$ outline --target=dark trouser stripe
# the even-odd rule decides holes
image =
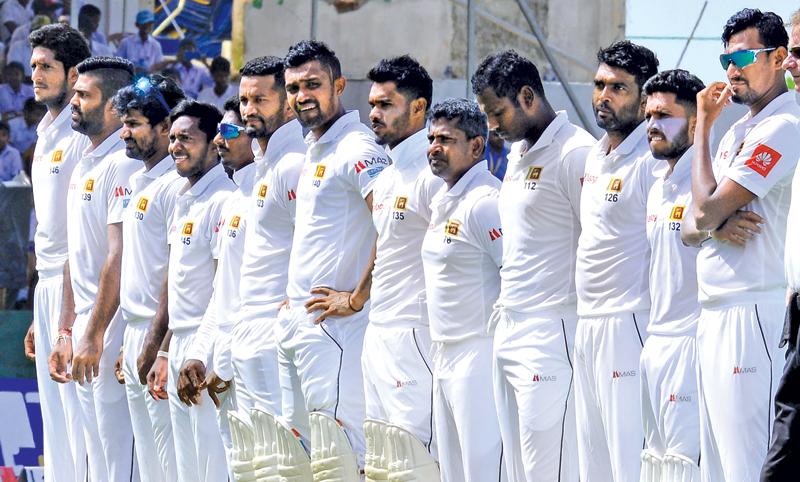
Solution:
[[[573,383],[574,376],[574,372],[569,352],[569,347],[565,327],[565,323],[562,317],[561,321],[563,338],[565,346],[565,353],[571,369],[571,373],[567,396],[565,400],[564,410],[562,418],[559,455],[558,470],[558,482],[562,481],[561,480],[563,458],[565,429],[565,423],[568,410],[569,400]]]
[[[767,436],[767,451],[769,451],[771,434],[770,425],[772,418],[772,410],[773,406],[772,393],[772,360],[770,352],[759,316],[757,303],[754,306],[756,318],[762,339],[765,351],[770,364],[769,380],[768,407],[767,426],[766,424]]]
[[[334,411],[334,418],[338,420],[338,409],[340,397],[340,383],[341,373],[343,361],[343,349],[341,345],[331,336],[322,324],[319,325],[322,330],[334,343],[338,348],[340,352],[339,357],[339,362],[337,371],[336,388],[336,401]]]
[[[430,454],[432,444],[433,434],[433,376],[432,371],[425,358],[420,348],[417,338],[416,333],[416,329],[412,329],[412,334],[416,349],[419,354],[422,361],[429,373],[431,378],[430,414],[429,419],[429,438],[425,445]]]

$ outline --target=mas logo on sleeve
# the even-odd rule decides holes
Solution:
[[[755,171],[763,177],[767,177],[769,173],[774,167],[782,156],[775,150],[763,144],[758,144],[754,150],[751,157],[745,162],[745,165]]]
[[[359,174],[366,170],[367,175],[371,178],[375,177],[385,168],[392,164],[388,158],[378,157],[373,157],[370,159],[365,159],[357,162],[354,166],[356,173]]]
[[[491,241],[494,241],[502,237],[502,229],[500,228],[493,228],[488,231],[488,233]]]

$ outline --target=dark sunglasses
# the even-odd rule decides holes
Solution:
[[[244,127],[233,124],[223,122],[218,124],[217,129],[223,138],[227,140],[237,138],[240,136],[240,133],[245,131]]]
[[[142,76],[135,81],[133,85],[134,91],[142,97],[146,98],[151,96],[155,97],[168,113],[171,111],[168,105],[160,91],[152,82],[148,76]]]
[[[797,59],[800,59],[800,47],[792,47],[794,48],[789,48],[788,50],[791,55]]]
[[[762,52],[768,52],[776,49],[774,48],[761,48],[759,49],[751,49],[738,51],[720,55],[720,62],[723,69],[726,71],[731,62],[738,68],[741,69],[756,62],[758,54]]]

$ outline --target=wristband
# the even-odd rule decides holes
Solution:
[[[355,309],[352,304],[351,300],[352,296],[352,294],[351,293],[348,297],[348,304],[349,308],[355,312],[359,312],[363,310],[363,306],[362,305],[361,309]]]
[[[72,329],[70,328],[60,328],[58,332],[59,335],[63,335],[67,337],[71,337],[72,335]]]
[[[168,353],[167,351],[159,350],[157,354],[157,358],[160,357],[168,359]]]

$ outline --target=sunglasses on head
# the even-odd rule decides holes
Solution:
[[[171,110],[165,100],[159,89],[153,84],[149,77],[145,76],[142,76],[134,82],[133,87],[134,91],[142,97],[146,98],[152,96],[156,98],[168,114]]]
[[[758,54],[762,52],[768,52],[776,49],[774,48],[762,48],[758,49],[739,50],[738,51],[720,55],[720,62],[723,69],[726,71],[731,62],[738,68],[741,69],[756,62]]]
[[[240,137],[240,133],[245,131],[244,127],[233,124],[227,123],[219,123],[217,127],[218,131],[224,139],[232,139]]]

